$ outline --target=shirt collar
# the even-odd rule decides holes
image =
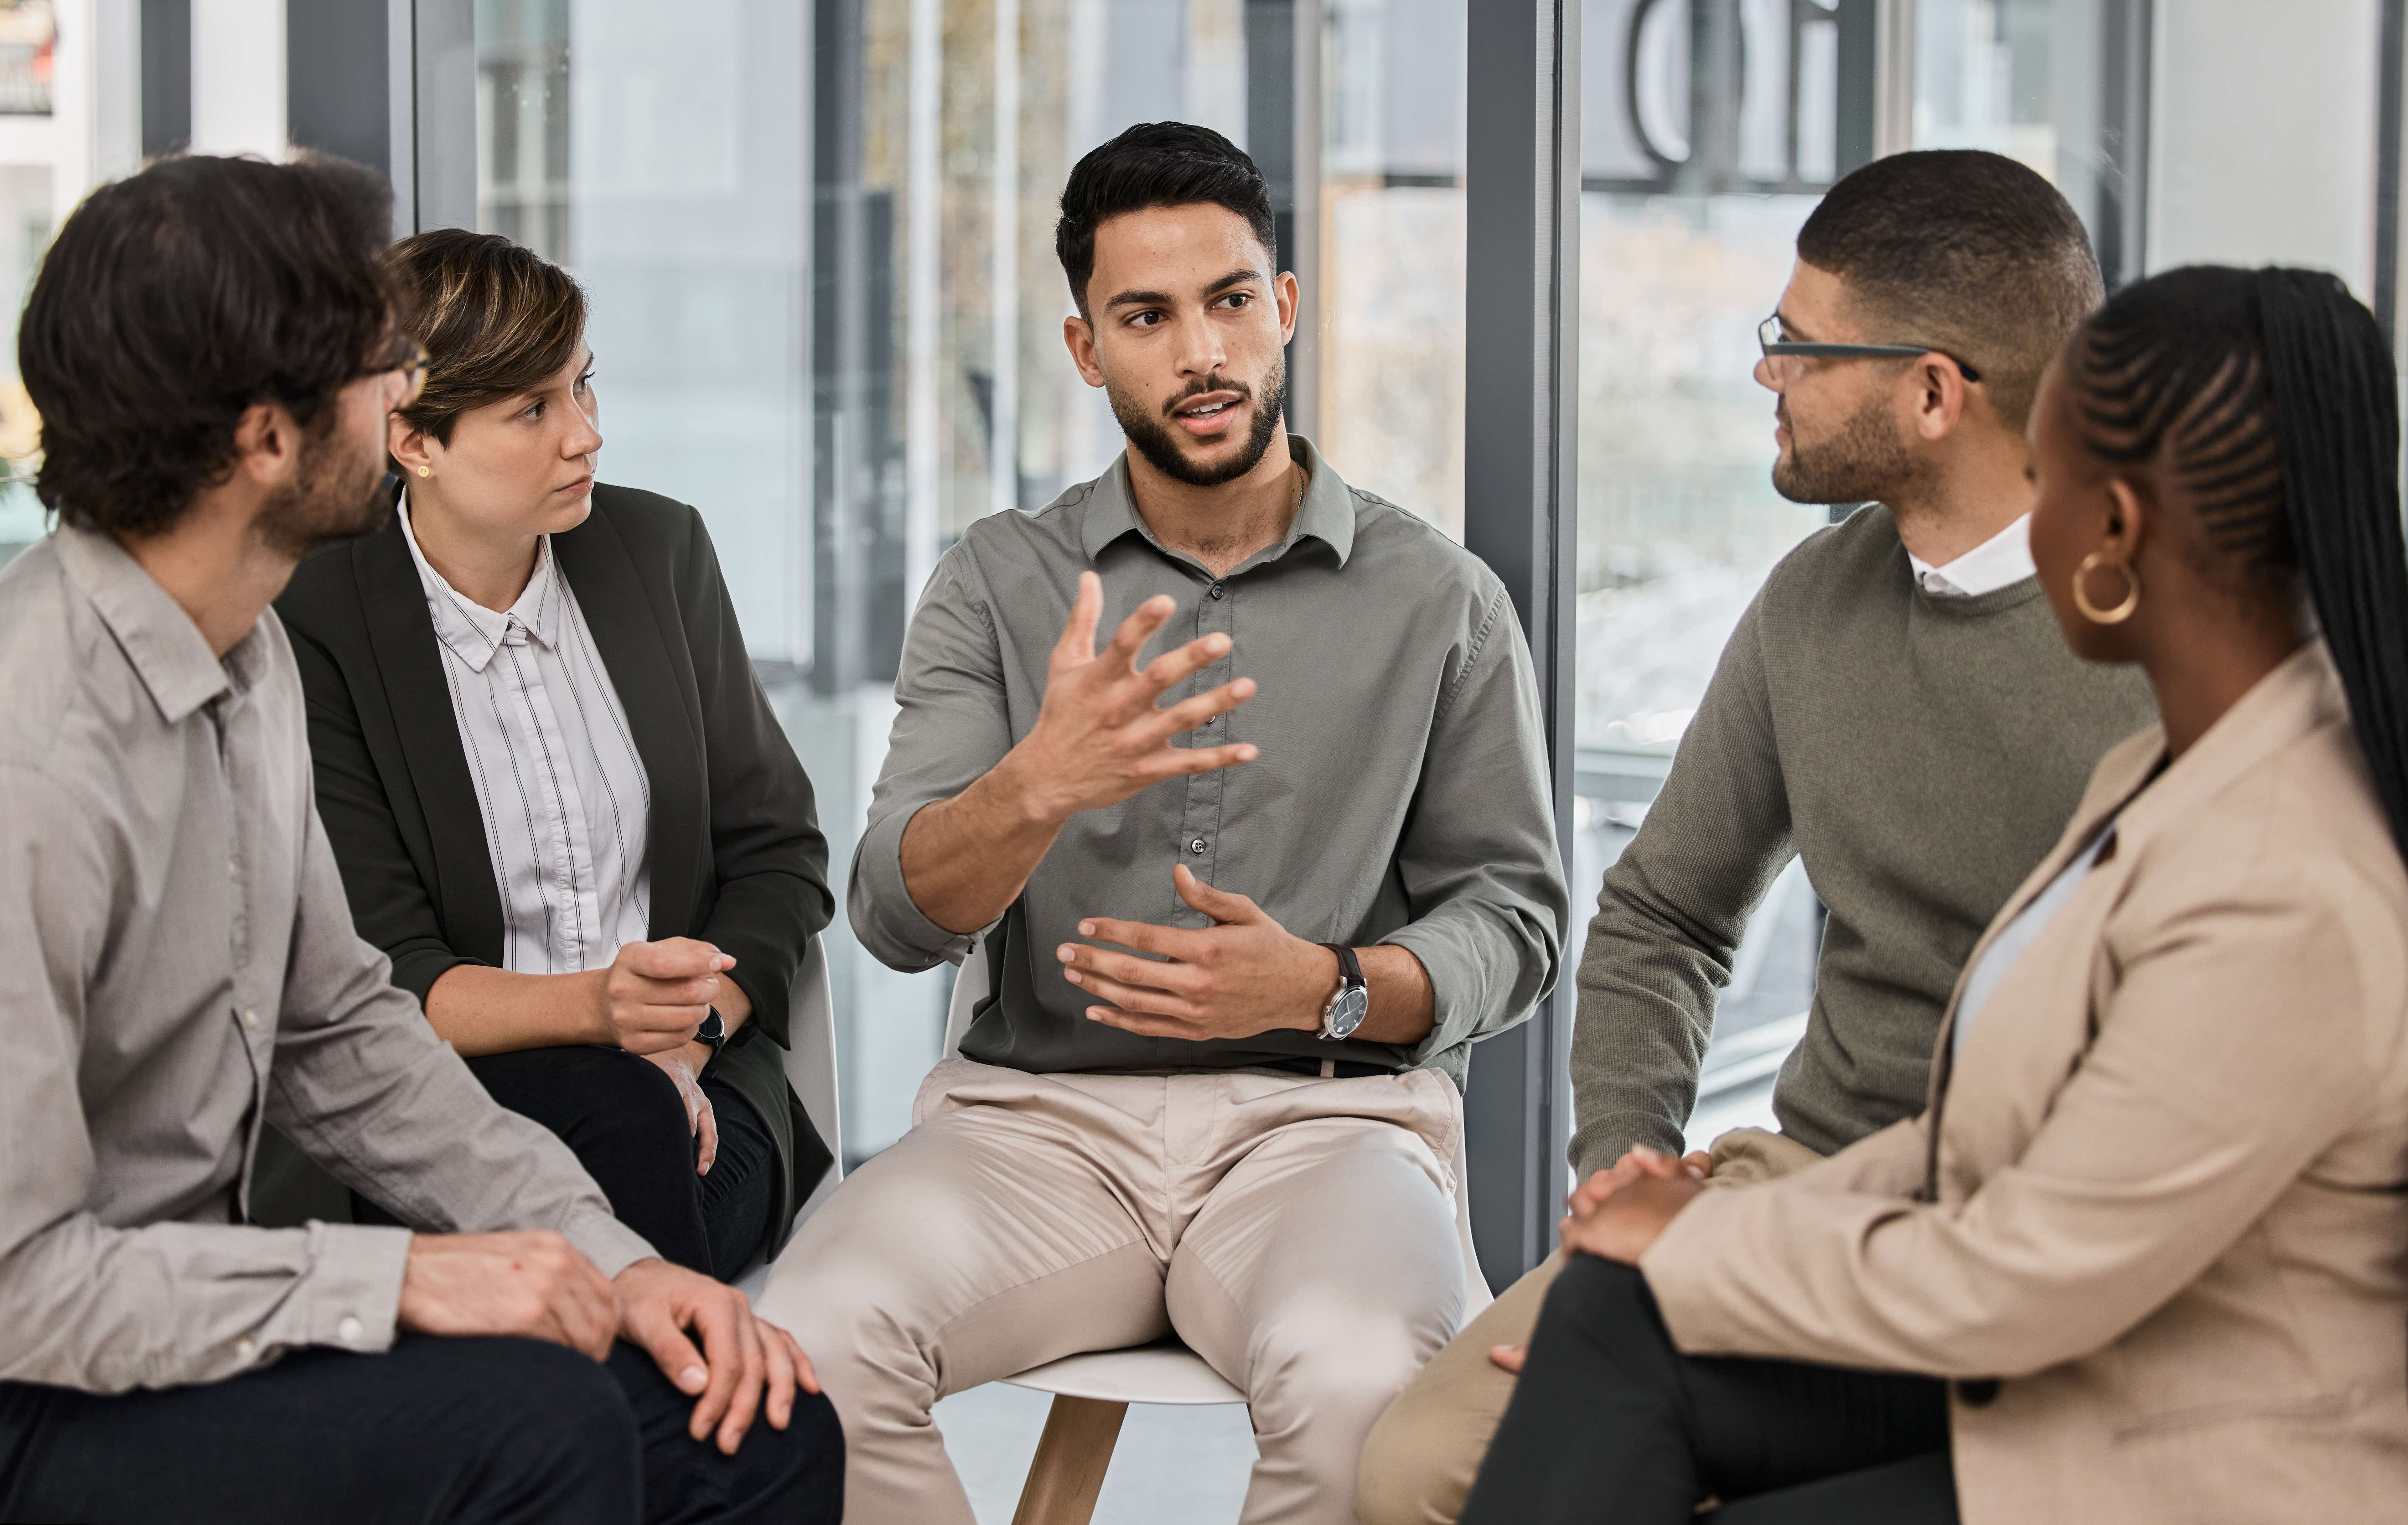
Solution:
[[[221,695],[246,693],[265,675],[270,658],[264,617],[220,660],[185,611],[117,541],[104,534],[63,525],[53,531],[65,572],[108,626],[167,725],[175,726]]]
[[[396,513],[423,589],[437,639],[474,671],[482,672],[502,646],[513,643],[512,627],[549,649],[556,646],[560,608],[549,536],[538,536],[536,566],[526,586],[508,611],[492,611],[455,591],[428,562],[414,536],[406,493]]]
[[[1305,537],[1316,538],[1331,548],[1342,568],[1351,554],[1355,521],[1352,493],[1303,436],[1288,435],[1292,459],[1310,473],[1305,495],[1288,532],[1282,540],[1251,558],[1236,571],[1279,560]],[[1109,470],[1093,483],[1080,521],[1082,550],[1091,563],[1107,547],[1129,532],[1141,535],[1159,551],[1164,549],[1137,511],[1125,451]]]
[[[1987,541],[1938,567],[1908,553],[1917,583],[1928,592],[1938,596],[1979,597],[2036,575],[2036,566],[2029,550],[2029,514],[2020,517]]]

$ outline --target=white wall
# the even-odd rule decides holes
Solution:
[[[2336,271],[2363,297],[2371,297],[2374,220],[2378,0],[2162,0],[2154,7],[2157,25],[2146,260],[2151,271],[2194,263],[2306,265]]]

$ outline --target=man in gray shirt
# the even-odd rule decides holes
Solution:
[[[778,1505],[783,1518],[834,1523],[841,1510],[840,1441],[798,1348],[732,1289],[666,1262],[624,1226],[558,1139],[493,1101],[357,935],[313,802],[302,688],[271,602],[308,547],[372,528],[386,510],[384,422],[423,376],[423,351],[396,332],[378,256],[391,215],[380,181],[348,165],[177,158],[96,192],[58,234],[21,321],[22,372],[45,422],[40,494],[64,522],[0,575],[0,1518],[15,1519],[623,1519]],[[271,1122],[351,1186],[437,1232],[323,1223],[274,1230],[245,1223],[256,1141]]]
[[[1249,1399],[1259,1449],[1244,1520],[1349,1522],[1360,1441],[1379,1410],[1462,1320],[1469,1293],[1452,1203],[1462,1070],[1469,1044],[1519,1020],[1554,980],[1569,912],[1548,804],[1535,684],[1513,610],[1498,580],[1429,525],[1345,483],[1281,418],[1282,347],[1294,322],[1295,279],[1274,272],[1267,188],[1251,160],[1205,128],[1138,126],[1081,162],[1065,192],[1058,243],[1080,311],[1065,335],[1084,379],[1107,389],[1132,447],[1110,471],[1038,512],[982,519],[941,562],[914,618],[896,690],[900,712],[853,870],[850,914],[866,946],[895,968],[923,970],[984,938],[994,981],[961,1047],[923,1084],[912,1131],[846,1182],[783,1256],[764,1303],[809,1345],[848,1430],[849,1518],[858,1525],[968,1525],[971,1511],[929,1418],[936,1399],[1070,1354],[1179,1335]]]
[[[2027,415],[2043,368],[2100,296],[2100,277],[2081,223],[2062,196],[2030,168],[1994,153],[1943,150],[1882,158],[1835,185],[1799,232],[1796,273],[1765,328],[1757,381],[1776,396],[1775,489],[1799,502],[1869,503],[1785,556],[1740,621],[1642,828],[1607,874],[1583,955],[1573,1054],[1575,1207],[1609,1188],[1627,1149],[1680,1150],[1721,989],[1750,914],[1790,858],[1799,857],[1828,913],[1809,1025],[1773,1091],[1779,1134],[1746,1129],[1692,1161],[1727,1184],[1810,1163],[1923,1108],[1937,1028],[1963,962],[1999,908],[2057,841],[2102,753],[2156,718],[2137,670],[2085,665],[2066,650],[2028,552]],[[1383,1420],[1365,1457],[1362,1518],[1370,1525],[1453,1522],[1503,1408],[1559,1257],[1522,1279],[1440,1357]]]

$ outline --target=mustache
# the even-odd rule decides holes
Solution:
[[[1254,396],[1253,389],[1242,381],[1224,377],[1217,372],[1193,381],[1183,390],[1161,405],[1165,416],[1174,413],[1180,406],[1192,398],[1214,392],[1232,392],[1242,402],[1252,402]]]

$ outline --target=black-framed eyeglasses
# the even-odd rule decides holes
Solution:
[[[1981,374],[1974,367],[1945,351],[1928,345],[1862,344],[1792,341],[1783,338],[1782,321],[1777,313],[1762,321],[1757,331],[1761,352],[1768,360],[1780,356],[1826,357],[1905,357],[1937,353],[1952,360],[1967,383],[1980,382]]]
[[[405,408],[415,402],[423,392],[432,359],[420,341],[408,334],[395,333],[382,354],[361,370],[355,379],[383,374],[397,370],[402,372],[408,387],[407,395],[396,407]]]

